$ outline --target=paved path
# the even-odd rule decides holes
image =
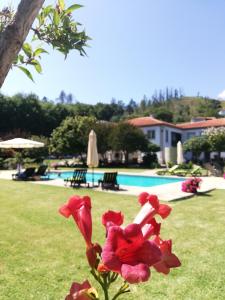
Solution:
[[[147,192],[151,194],[156,194],[160,200],[165,201],[171,201],[191,197],[194,195],[190,193],[185,193],[181,191],[181,182],[172,183],[158,186],[150,187],[144,187],[124,186],[120,185],[120,191],[104,191],[102,192],[109,193],[123,194],[134,195],[138,195],[143,191]],[[202,182],[201,187],[199,191],[203,193],[215,189],[225,189],[225,179],[218,177],[202,177]],[[55,180],[37,181],[30,181],[35,184],[40,184],[65,187],[63,179],[53,179]],[[0,179],[12,179],[12,175],[16,171],[0,171]],[[131,173],[135,175],[139,175],[143,174],[153,176],[153,170],[149,170],[142,173]],[[103,191],[99,188],[93,188],[97,191]],[[123,174],[127,174],[124,171]]]

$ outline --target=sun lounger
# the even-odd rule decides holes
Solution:
[[[70,178],[65,179],[64,181],[67,185],[67,183],[70,183],[71,188],[72,187],[76,187],[76,186],[80,187],[81,184],[87,184],[86,177],[87,169],[75,169],[72,177]]]
[[[49,175],[46,172],[46,171],[48,167],[47,165],[42,165],[40,166],[39,166],[38,170],[35,172],[33,176],[35,180],[48,179],[49,179]]]
[[[117,182],[117,172],[107,172],[105,173],[104,174],[103,179],[99,180],[98,179],[98,183],[102,188],[103,189],[115,189],[119,190],[119,184]]]
[[[175,175],[175,171],[180,167],[178,165],[174,165],[174,166],[170,168],[165,170],[161,170],[157,171],[157,175]]]
[[[34,173],[35,175],[35,168],[31,167],[26,169],[25,170],[25,171],[21,173],[12,174],[12,179],[15,180],[32,180],[33,178]]]
[[[190,173],[191,176],[201,176],[202,174],[202,170],[200,166],[198,166],[194,168]]]

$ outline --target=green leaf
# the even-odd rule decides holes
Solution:
[[[33,54],[34,57],[38,56],[42,53],[48,53],[45,49],[41,48],[39,48],[35,50]]]
[[[21,54],[19,54],[18,57],[18,59],[20,63],[24,63],[24,56]]]
[[[51,12],[53,12],[54,8],[53,9],[52,5],[48,5],[50,6],[45,7],[42,9],[42,13],[43,13],[45,17]]]
[[[66,15],[67,14],[73,12],[73,11],[82,7],[83,7],[83,5],[75,4],[71,6],[65,10]]]
[[[27,43],[24,43],[22,48],[26,55],[30,58],[32,55],[32,50],[31,46]]]
[[[34,82],[32,75],[29,70],[24,67],[20,66],[17,67],[26,74],[28,78],[32,80]]]
[[[54,10],[54,14],[53,21],[55,26],[58,26],[60,21],[60,17],[57,11],[58,10]]]
[[[35,68],[38,73],[42,73],[42,68],[40,64],[37,60],[32,60],[31,64],[34,65]]]
[[[58,4],[61,9],[64,10],[65,6],[65,4],[64,0],[58,0]]]

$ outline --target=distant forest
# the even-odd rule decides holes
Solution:
[[[0,138],[19,136],[40,135],[48,137],[57,126],[68,116],[93,116],[98,120],[103,120],[113,122],[117,122],[132,118],[151,115],[158,119],[175,123],[190,121],[191,117],[200,116],[212,116],[219,117],[218,112],[222,109],[225,102],[200,96],[194,97],[188,97],[184,96],[181,90],[165,88],[167,89],[156,91],[153,96],[149,97],[145,96],[139,102],[135,102],[132,98],[127,104],[120,100],[112,99],[111,103],[107,104],[99,102],[94,105],[81,103],[74,100],[73,96],[62,91],[57,99],[53,101],[46,98],[40,99],[34,94],[24,95],[26,94],[17,94],[11,97],[0,94]]]

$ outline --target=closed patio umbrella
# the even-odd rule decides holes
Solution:
[[[89,134],[88,146],[87,159],[87,163],[88,167],[92,168],[92,186],[94,186],[94,168],[98,166],[99,162],[97,147],[97,140],[96,135],[94,131],[95,130],[91,130],[91,131]]]
[[[177,144],[177,164],[182,164],[184,161],[183,153],[183,149],[181,141],[180,140]]]
[[[171,148],[169,147],[165,147],[164,151],[165,159],[166,166],[168,169],[168,165],[171,161]]]
[[[27,139],[19,138],[16,138],[12,139],[0,142],[0,148],[9,149],[18,149],[16,150],[31,148],[39,148],[44,146],[44,143],[39,142]],[[18,163],[18,173],[20,173],[21,167],[20,163],[19,165]]]

